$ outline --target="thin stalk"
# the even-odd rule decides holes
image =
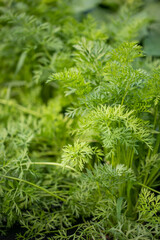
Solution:
[[[156,124],[158,112],[158,106],[157,104],[155,111],[154,121],[153,126],[154,124],[154,130],[156,128]]]
[[[144,181],[143,182],[144,184],[146,184],[148,178],[148,171],[146,173],[144,178]],[[149,158],[149,156],[146,157]],[[146,160],[147,161],[147,159]],[[149,153],[149,152],[148,152]],[[149,155],[149,154],[148,155]]]
[[[71,167],[67,165],[64,165],[60,163],[50,162],[32,162],[29,164],[38,165],[47,165],[56,166],[69,169],[77,173],[80,173],[78,171]]]
[[[145,188],[149,189],[149,190],[154,192],[160,194],[160,192],[156,190],[145,185],[141,183],[137,182],[137,185],[139,185]]]
[[[128,162],[129,156],[129,149],[126,149],[124,145],[120,150],[121,154],[122,158],[121,156],[122,160],[122,163],[128,167],[129,169],[129,160]]]
[[[147,158],[150,158],[151,154],[151,149],[149,148],[147,156]]]
[[[153,170],[151,175],[150,173],[149,180],[148,178],[149,172],[146,172],[144,180],[144,184],[148,184],[149,182],[153,177],[159,170],[160,169],[155,169],[153,173]],[[157,140],[154,148],[152,154],[153,155],[157,154],[160,142],[160,134],[158,134]],[[147,158],[151,157],[151,151],[150,148],[148,154]]]
[[[47,193],[53,197],[60,199],[62,201],[66,201],[66,199],[60,197],[51,192],[44,188],[33,183],[23,179],[21,179],[14,177],[3,175],[0,174],[0,177],[9,179],[25,183],[34,187],[38,189]]]
[[[147,182],[147,186],[148,184],[152,185],[156,180],[159,176],[159,174],[157,174],[159,171],[159,167],[157,170],[156,168],[153,175],[153,172],[151,178],[150,176]]]
[[[112,166],[114,166],[115,168],[114,163],[114,156],[113,152],[111,157],[112,161]]]
[[[121,107],[124,103],[125,98],[126,96],[126,92],[123,97],[121,103]]]
[[[153,154],[156,154],[158,152],[160,141],[160,134],[158,131],[158,134],[154,149],[153,150]],[[158,123],[157,119],[158,115],[158,105],[157,105],[155,110],[154,123],[154,129],[155,131]]]
[[[40,114],[32,110],[22,106],[16,103],[9,100],[1,99],[0,100],[0,104],[5,105],[16,108],[16,109],[25,113],[26,114],[32,115],[38,118],[42,117],[41,116]]]
[[[87,223],[81,223],[76,225],[75,225],[71,227],[70,227],[63,229],[67,231],[78,227],[81,226],[85,225]],[[55,233],[61,231],[59,230],[53,230],[51,231],[47,232],[49,231],[44,232],[45,234],[50,233]]]
[[[158,133],[157,140],[155,146],[153,150],[153,155],[157,153],[159,148],[160,142],[160,133]]]
[[[130,86],[129,82],[126,87],[124,95],[121,102],[121,107],[124,103],[124,101],[127,95],[127,92]]]
[[[132,209],[132,205],[134,205],[132,203],[131,192],[133,184],[130,182],[129,181],[126,187],[127,189],[127,201],[128,199],[127,204],[127,209],[128,211]]]
[[[153,128],[155,131],[156,127],[157,121],[158,110],[158,106],[156,106],[155,111],[154,119],[153,124]],[[155,146],[153,150],[153,154],[156,154],[157,150],[158,152],[159,144],[159,139],[160,141],[159,137],[158,135]],[[151,157],[151,149],[149,148],[147,156],[148,158]]]
[[[120,152],[121,152],[120,149],[120,144],[118,144],[117,149],[117,165],[121,163]]]
[[[130,164],[131,169],[133,166],[134,153],[134,151],[135,150],[131,149],[131,153]]]

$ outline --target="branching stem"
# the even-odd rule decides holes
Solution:
[[[65,201],[67,200],[63,198],[58,196],[44,188],[33,183],[23,179],[21,179],[14,177],[3,175],[0,174],[0,177],[9,179],[25,183],[34,187],[38,189],[47,193],[53,197],[60,199],[61,201]]]

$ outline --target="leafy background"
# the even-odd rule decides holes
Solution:
[[[1,0],[0,5],[0,59],[1,63],[0,96],[0,150],[0,231],[2,235],[9,234],[10,229],[17,227],[16,234],[16,239],[115,239],[159,239],[159,174],[159,117],[159,57],[160,53],[159,42],[159,1],[151,1],[90,0],[86,1],[38,0],[34,1],[28,0]],[[121,146],[126,146],[122,152]],[[143,54],[140,45],[143,47]]]

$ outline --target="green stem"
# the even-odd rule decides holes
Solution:
[[[158,133],[158,134],[155,146],[153,150],[153,154],[156,154],[158,151],[160,140],[160,133]],[[158,106],[157,104],[155,111],[154,121],[153,126],[154,124],[154,130],[156,130],[156,127],[158,123],[157,122],[158,110]]]
[[[20,105],[12,101],[7,100],[3,99],[0,99],[0,104],[5,105],[9,105],[7,106],[13,107],[27,114],[32,115],[38,118],[42,117],[41,116],[40,114],[32,110],[28,109],[27,108]]]
[[[115,167],[114,164],[114,156],[112,152],[112,158],[111,156],[112,160],[112,166]]]
[[[126,92],[123,97],[121,103],[121,107],[124,103],[125,98],[126,96]]]
[[[134,153],[133,149],[131,149],[131,153],[130,164],[130,168],[133,168],[133,165]]]
[[[160,194],[160,192],[156,190],[145,185],[141,183],[137,182],[137,185],[139,185],[145,188],[149,189],[149,190],[154,192]]]
[[[80,173],[78,171],[71,167],[67,165],[64,165],[60,163],[50,162],[32,162],[29,164],[40,165],[49,165],[56,166],[69,169],[77,173]]]
[[[156,128],[156,124],[158,112],[158,106],[157,104],[155,111],[154,121],[153,126],[154,124],[154,130]]]
[[[156,168],[158,169],[154,169],[156,170],[152,173],[147,182],[147,184],[150,184],[150,186],[154,183],[159,176],[159,174],[156,174],[159,172],[159,168]]]
[[[158,133],[157,140],[155,146],[153,150],[153,155],[157,153],[159,148],[160,140],[160,133]]]
[[[146,184],[148,177],[148,171],[146,171],[143,183]],[[148,155],[145,160],[147,163],[148,157],[149,159],[150,152],[148,152]],[[149,150],[150,150],[150,149],[149,148]]]
[[[87,223],[81,223],[76,225],[75,225],[71,227],[65,228],[63,229],[67,231],[78,227],[81,226],[85,225]],[[47,234],[48,233],[55,233],[61,231],[59,230],[54,230],[52,231],[47,232],[49,231],[43,232]]]
[[[151,149],[149,147],[148,153],[146,157],[146,158],[150,158],[151,156]]]
[[[0,173],[0,177],[9,179],[25,183],[30,185],[34,187],[39,189],[40,190],[45,192],[52,196],[57,198],[61,200],[62,201],[66,201],[66,199],[60,197],[51,192],[46,189],[35,184],[31,182],[27,181],[23,179],[21,179],[14,177],[2,175]]]
[[[127,92],[130,86],[129,82],[126,87],[124,95],[121,102],[121,107],[124,103],[124,101],[127,94]]]

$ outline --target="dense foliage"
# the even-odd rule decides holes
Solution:
[[[160,9],[160,5],[157,1],[107,0],[34,0],[0,0],[0,68],[1,72],[0,107],[0,235],[6,235],[13,226],[18,227],[16,239],[30,240],[35,239],[79,239],[98,240],[102,239],[127,240],[158,240],[160,236],[160,152],[160,73],[159,60],[160,52],[157,45],[152,46],[158,35],[157,31],[160,21],[157,14],[149,14],[151,9]]]

